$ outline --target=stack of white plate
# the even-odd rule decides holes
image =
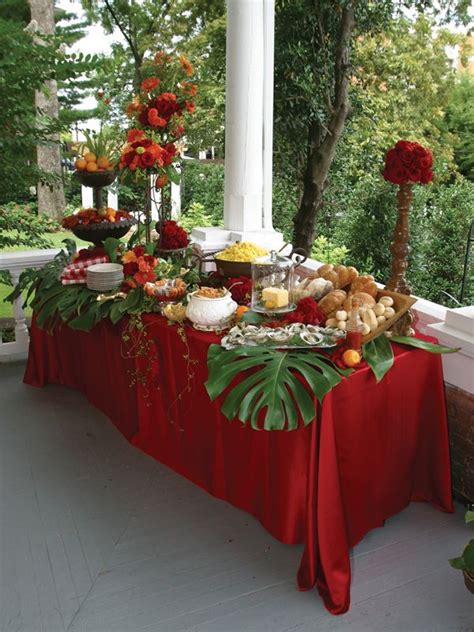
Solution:
[[[123,279],[123,267],[121,264],[111,263],[101,263],[92,265],[87,268],[87,286],[89,289],[103,292],[117,288],[121,283]]]

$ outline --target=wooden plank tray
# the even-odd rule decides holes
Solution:
[[[381,333],[390,329],[411,307],[417,300],[415,297],[387,290],[380,290],[377,294],[376,300],[378,301],[382,296],[388,296],[392,298],[394,302],[393,307],[395,310],[395,314],[381,325],[377,329],[362,337],[362,344],[368,342],[379,335]]]

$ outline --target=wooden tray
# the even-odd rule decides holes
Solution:
[[[394,302],[393,307],[395,310],[395,314],[381,325],[377,329],[362,337],[362,342],[363,344],[371,340],[376,337],[381,333],[390,329],[411,307],[415,303],[417,299],[414,297],[387,290],[380,290],[377,294],[376,300],[378,301],[382,296],[388,296],[392,298]]]

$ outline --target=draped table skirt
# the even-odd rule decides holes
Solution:
[[[40,387],[52,382],[81,390],[93,405],[105,413],[131,443],[212,494],[255,516],[274,537],[287,544],[304,543],[304,551],[297,576],[299,590],[308,590],[316,586],[328,610],[334,614],[346,613],[350,604],[350,549],[367,533],[414,501],[428,501],[440,510],[452,511],[449,454],[443,378],[440,356],[419,350],[395,345],[395,364],[379,385],[368,368],[360,368],[329,393],[315,411],[316,421],[293,431],[256,431],[236,421],[230,422],[220,413],[220,401],[211,402],[203,385],[207,378],[207,353],[210,344],[218,341],[217,336],[185,328],[186,335],[157,315],[144,316],[148,344],[138,357],[130,357],[130,345],[123,344],[123,323],[102,322],[89,333],[75,331],[63,325],[50,334],[32,324],[30,350],[24,383]]]

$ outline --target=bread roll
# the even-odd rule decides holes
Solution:
[[[342,305],[347,296],[345,291],[341,290],[333,290],[320,300],[319,307],[324,314],[327,315],[336,310]]]
[[[354,293],[360,292],[364,292],[370,295],[374,298],[377,296],[378,289],[373,276],[371,275],[363,275],[358,277],[351,283],[351,291]]]
[[[373,307],[376,303],[375,298],[366,292],[360,291],[358,292],[357,292],[352,295],[352,299],[357,299],[359,300],[361,305],[367,305]]]

